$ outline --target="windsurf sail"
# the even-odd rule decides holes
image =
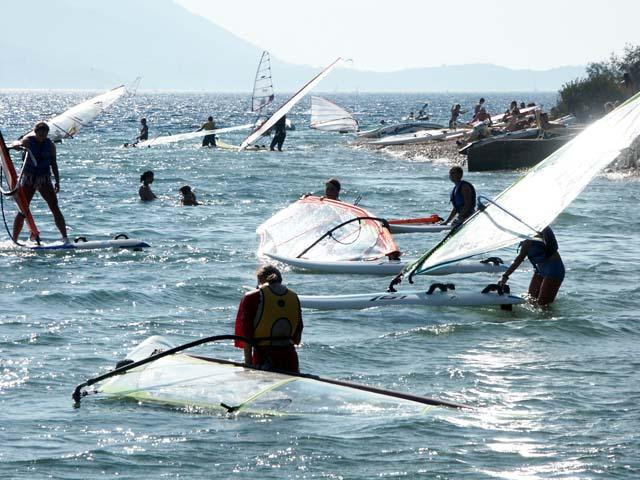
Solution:
[[[147,147],[168,144],[192,139],[205,136],[236,131],[245,130],[252,128],[254,124],[246,124],[244,125],[208,130],[203,130],[184,133],[172,135],[162,136],[136,143],[135,146],[142,147]]]
[[[548,157],[492,200],[484,200],[484,208],[472,215],[466,222],[413,264],[406,267],[404,274],[419,275],[466,258],[496,250],[514,244],[523,239],[532,238],[550,224],[580,193],[596,175],[609,164],[640,135],[640,94],[637,94],[612,112],[588,127],[579,135]]]
[[[270,56],[267,51],[263,51],[256,73],[254,82],[251,111],[255,113],[261,113],[264,108],[274,100],[274,91],[271,72]]]
[[[102,112],[118,100],[126,91],[126,87],[123,85],[85,101],[46,121],[50,129],[48,137],[53,141],[58,141],[75,136],[80,130],[91,122]],[[34,134],[33,130],[25,136]]]
[[[0,133],[0,164],[5,181],[9,190],[4,190],[0,185],[0,190],[3,195],[11,196],[14,200],[20,213],[24,216],[32,237],[38,242],[40,241],[39,236],[39,232],[31,213],[28,207],[28,203],[24,193],[19,187],[19,177],[16,171],[5,142],[1,132]]]
[[[342,59],[339,57],[311,80],[299,90],[290,98],[269,118],[248,136],[241,144],[239,150],[243,150],[258,139],[268,130],[275,125],[276,122],[285,115],[310,91],[340,63]]]
[[[256,229],[261,239],[258,255],[269,253],[287,257],[311,259],[326,261],[349,260],[371,260],[378,259],[399,251],[389,231],[380,220],[374,220],[372,215],[364,209],[347,203],[314,196],[306,196],[280,211]]]
[[[311,96],[311,116],[310,127],[314,129],[325,131],[354,132],[358,131],[358,123],[350,113],[346,110],[334,103],[321,97]]]
[[[137,347],[142,352],[163,352],[153,354],[157,359],[147,357],[140,359],[130,354],[127,359],[141,363],[116,375],[112,372],[87,382],[76,387],[74,398],[78,406],[82,396],[91,393],[120,398],[132,398],[140,401],[224,411],[231,413],[241,412],[278,415],[287,414],[348,414],[367,415],[396,414],[423,414],[436,405],[464,409],[464,405],[396,391],[305,374],[288,374],[257,369],[235,362],[180,353],[168,353],[183,347],[173,347],[169,341],[162,337],[151,337]],[[82,387],[96,385],[94,392],[81,391]],[[209,339],[224,338],[219,336],[192,343],[204,343]]]

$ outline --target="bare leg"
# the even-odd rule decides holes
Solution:
[[[557,294],[562,283],[562,280],[551,278],[544,278],[542,281],[537,299],[539,305],[547,305],[551,303],[555,300]]]
[[[39,192],[48,205],[53,215],[56,226],[60,232],[61,236],[65,239],[67,236],[67,232],[65,220],[59,208],[58,203],[57,196],[50,182],[46,182],[40,187]]]
[[[536,272],[535,271],[531,280],[528,291],[529,295],[534,299],[537,299],[539,295],[541,285],[543,281],[543,277]]]
[[[25,218],[19,211],[14,219],[13,226],[13,239],[16,243],[23,227]],[[30,185],[24,185],[20,187],[26,199],[27,205],[29,205],[35,193],[35,188]]]

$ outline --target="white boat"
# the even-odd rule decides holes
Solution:
[[[484,293],[460,293],[454,290],[448,289],[444,291],[436,289],[431,293],[424,291],[388,292],[342,295],[299,295],[301,307],[322,310],[359,309],[379,307],[405,305],[424,306],[453,306],[457,307],[509,305],[522,304],[525,300],[521,297],[503,293],[492,292]]]
[[[338,58],[326,67],[292,96],[263,123],[247,137],[243,141],[240,146],[239,151],[243,150],[254,143],[266,132],[270,129],[285,115],[308,93],[339,64],[343,59]]]
[[[435,129],[417,131],[413,133],[409,133],[394,135],[389,135],[382,138],[366,142],[367,145],[378,146],[403,145],[408,144],[427,143],[435,141],[443,141],[448,140],[461,139],[469,134],[471,130],[462,128],[454,129],[446,129],[433,130]]]
[[[443,125],[431,122],[405,122],[398,124],[381,126],[376,128],[358,132],[358,137],[367,138],[381,138],[390,135],[406,134],[426,130],[439,130],[445,128]]]
[[[417,395],[305,374],[281,373],[257,369],[233,361],[189,355],[180,352],[181,347],[176,348],[164,337],[155,336],[147,339],[129,353],[119,375],[112,372],[90,380],[76,387],[73,397],[78,407],[82,398],[88,394],[96,394],[102,397],[130,399],[145,403],[153,403],[225,412],[231,414],[245,413],[275,415],[300,414],[349,415],[421,415],[436,406],[460,408],[465,406],[452,402],[437,400]],[[234,336],[221,336],[190,342],[192,346]],[[161,358],[150,359],[151,354]],[[93,391],[86,389],[91,386],[95,386]]]
[[[298,269],[308,270],[317,272],[332,273],[355,274],[384,275],[397,275],[408,265],[412,264],[415,260],[393,260],[377,259],[371,260],[329,261],[311,260],[303,258],[294,258],[265,252],[264,255],[274,260]],[[490,273],[494,274],[506,271],[507,267],[497,261],[464,261],[444,266],[437,270],[431,271],[429,275],[444,275],[478,273]]]
[[[601,119],[588,126],[585,130],[533,168],[492,200],[479,197],[484,206],[448,237],[426,253],[416,262],[405,269],[404,274],[411,278],[476,255],[480,255],[512,245],[522,240],[534,238],[546,227],[575,199],[591,180],[610,163],[640,135],[640,95],[639,93]]]
[[[321,97],[311,96],[311,114],[310,127],[322,131],[331,131],[343,133],[357,132],[358,128],[358,123],[352,115],[348,111],[334,103]]]

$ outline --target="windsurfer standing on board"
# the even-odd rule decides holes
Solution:
[[[216,134],[211,134],[205,136],[202,141],[202,147],[206,147],[209,146],[214,148],[217,147],[216,142]],[[209,116],[207,120],[197,131],[208,130],[215,130],[215,123],[212,116]]]
[[[514,260],[512,264],[502,276],[498,284],[503,285],[507,283],[509,277],[527,257],[534,266],[534,273],[529,286],[528,292],[532,299],[539,305],[547,305],[554,301],[565,276],[565,267],[558,251],[558,244],[551,227],[545,227],[536,240],[526,240],[520,243],[518,256]]]
[[[239,340],[235,340],[235,347],[244,349],[244,360],[246,364],[268,370],[280,370],[298,373],[299,369],[298,357],[294,345],[300,344],[303,326],[300,303],[297,294],[283,285],[281,274],[277,268],[269,264],[259,269],[257,273],[258,288],[244,295],[239,305],[235,325],[235,334],[257,341],[254,347]]]
[[[270,149],[272,152],[277,145],[278,151],[282,151],[281,150],[286,137],[286,115],[284,115],[274,124],[274,136],[270,145]]]
[[[60,190],[60,178],[57,164],[55,144],[48,138],[49,126],[43,121],[34,126],[34,135],[30,135],[22,139],[20,146],[14,148],[25,149],[24,155],[29,157],[24,165],[24,170],[20,179],[20,188],[24,193],[28,207],[36,191],[38,191],[47,204],[53,215],[55,223],[61,235],[62,243],[68,243],[66,224],[58,205],[57,194]],[[15,218],[13,226],[13,239],[16,243],[23,227],[25,218],[22,213],[18,213]],[[51,173],[53,173],[55,184],[51,183]]]
[[[475,189],[472,184],[466,181],[462,180],[463,174],[463,169],[459,166],[453,166],[449,172],[449,178],[455,185],[450,195],[450,200],[453,206],[451,213],[443,223],[444,226],[452,220],[452,227],[456,228],[460,225],[475,212],[476,198],[476,194]]]

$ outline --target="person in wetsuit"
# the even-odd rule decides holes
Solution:
[[[48,138],[49,126],[43,121],[34,126],[34,135],[30,135],[23,138],[20,146],[13,148],[24,149],[24,153],[28,158],[24,165],[24,169],[20,177],[20,188],[24,193],[28,207],[36,191],[37,191],[46,202],[53,215],[55,223],[61,235],[62,243],[68,243],[66,224],[58,205],[57,194],[60,190],[60,178],[57,163],[55,144]],[[23,227],[25,216],[19,212],[14,219],[13,228],[13,239],[16,243]],[[55,184],[51,180],[51,173],[53,173]]]
[[[244,349],[244,362],[249,365],[269,370],[280,370],[299,373],[299,365],[295,345],[300,344],[303,325],[300,304],[297,294],[283,285],[281,275],[278,269],[270,264],[258,270],[257,275],[258,288],[244,295],[239,305],[235,323],[235,334],[257,341],[255,347],[240,340],[235,340],[235,347]]]
[[[270,145],[270,150],[273,151],[277,145],[278,152],[282,150],[282,146],[285,140],[286,136],[286,115],[284,115],[276,122],[273,128],[274,130],[274,136]]]
[[[205,136],[202,141],[202,147],[206,147],[209,146],[215,148],[216,146],[216,134],[211,134]],[[215,130],[215,123],[210,115],[205,123],[196,131],[209,130]]]
[[[458,166],[453,166],[449,172],[449,178],[455,185],[450,194],[450,200],[453,206],[451,213],[443,223],[445,225],[451,221],[452,227],[456,228],[460,225],[475,212],[476,198],[476,194],[475,189],[472,184],[466,181],[462,180],[463,174],[463,169]]]
[[[534,266],[534,273],[529,286],[528,292],[532,299],[539,305],[546,305],[554,302],[565,275],[565,267],[558,251],[558,244],[551,227],[545,227],[535,240],[526,240],[520,243],[518,256],[514,260],[512,264],[502,276],[498,284],[502,285],[506,284],[511,274],[518,268],[527,257]]]
[[[148,127],[147,123],[146,118],[142,118],[140,122],[141,126],[138,137],[137,136],[136,142],[148,140]]]

